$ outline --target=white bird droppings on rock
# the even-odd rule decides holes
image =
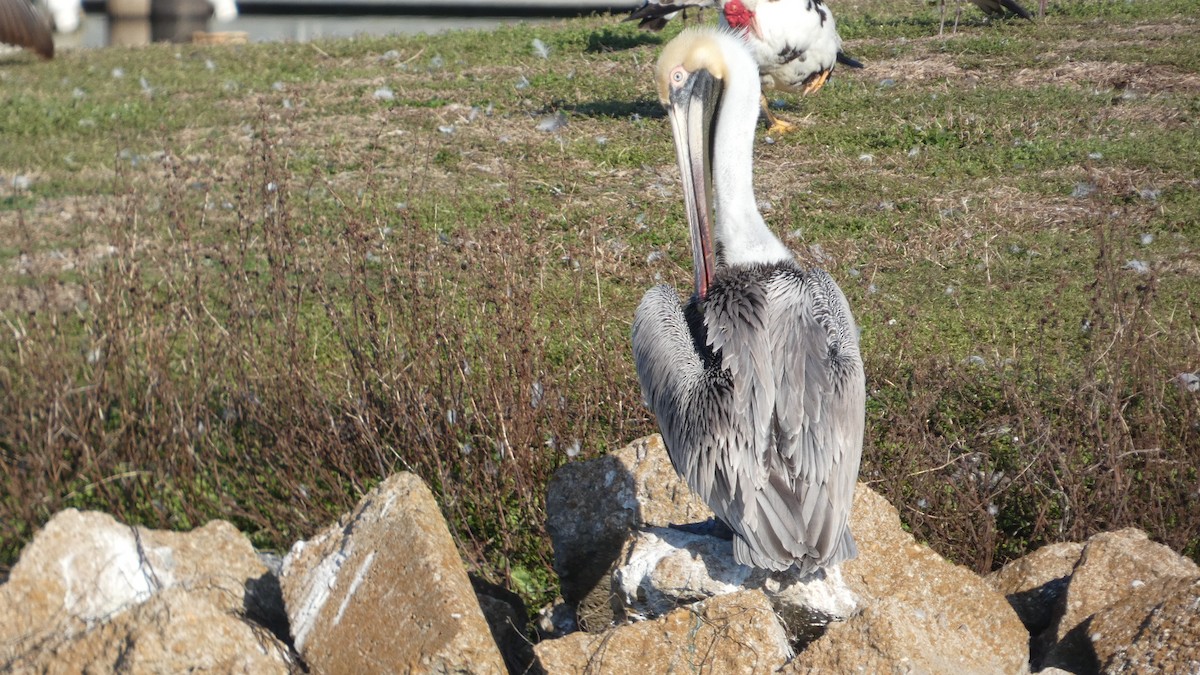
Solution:
[[[372,550],[359,566],[342,601],[339,606],[339,608],[332,621],[332,625],[338,625],[356,591],[369,571],[374,561],[376,552]]]
[[[138,543],[128,529],[96,530],[85,560],[73,554],[66,556],[59,561],[63,581],[66,587],[63,601],[65,610],[70,614],[89,623],[105,618],[149,598],[158,586],[170,584],[169,570],[153,569],[139,554]]]
[[[288,611],[292,634],[297,651],[301,651],[323,608],[329,598],[330,592],[336,585],[340,568],[351,552],[347,549],[321,559],[317,565],[306,574],[310,581],[301,597],[288,602]],[[297,541],[284,561],[283,575],[288,576],[292,561],[299,559],[305,548],[307,542]]]

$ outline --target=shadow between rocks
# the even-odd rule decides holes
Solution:
[[[275,572],[270,570],[259,577],[246,580],[243,610],[245,618],[267,629],[276,637],[294,651],[294,645],[290,632],[290,628],[279,579]]]

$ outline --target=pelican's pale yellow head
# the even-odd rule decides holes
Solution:
[[[690,225],[697,296],[704,299],[711,284],[716,265],[711,228],[714,216],[712,183],[713,139],[724,92],[731,73],[729,57],[749,59],[740,43],[729,33],[708,27],[686,29],[665,46],[656,65],[655,74],[659,97],[670,118],[677,158],[683,180],[685,211]]]
[[[717,30],[710,28],[695,27],[684,30],[664,48],[657,62],[655,74],[659,98],[661,103],[666,106],[670,104],[670,91],[682,86],[693,73],[704,70],[717,79],[724,79],[728,71],[723,52],[720,45]]]

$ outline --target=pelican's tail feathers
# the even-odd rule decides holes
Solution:
[[[783,571],[792,566],[793,561],[781,561],[756,553],[742,536],[735,533],[733,540],[734,558],[740,564],[773,571]]]
[[[829,568],[842,562],[856,558],[858,554],[856,543],[848,525],[844,527],[842,538],[838,545],[829,558],[821,567]]]

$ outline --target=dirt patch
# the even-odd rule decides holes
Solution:
[[[53,311],[58,312],[67,311],[77,307],[84,298],[83,288],[79,283],[56,281],[28,286],[0,286],[0,313],[6,314],[10,313],[30,314],[43,311]],[[15,324],[12,328],[14,337],[18,336],[23,332],[19,326]]]
[[[897,83],[926,83],[931,81],[944,80],[979,79],[978,72],[968,71],[956,65],[952,57],[944,54],[918,53],[894,59],[885,59],[871,62],[870,66],[872,77],[881,80],[890,79]]]
[[[1163,92],[1200,93],[1200,74],[1184,71],[1170,66],[1091,61],[1069,61],[1055,54],[1046,54],[1046,66],[1016,70],[992,69],[984,71],[977,69],[965,69],[956,64],[953,55],[922,53],[893,59],[884,59],[871,62],[871,78],[881,80],[891,80],[899,85],[904,84],[918,85],[924,89],[930,88],[928,83],[942,81],[984,84],[1001,82],[1014,83],[1023,87],[1058,86],[1128,90],[1147,94]]]
[[[41,198],[28,208],[23,208],[8,217],[0,218],[0,241],[8,248],[26,252],[41,251],[56,247],[98,244],[104,241],[104,234],[93,227],[100,219],[102,214],[118,208],[120,202],[118,198],[107,196],[73,196],[61,198]]]
[[[115,254],[118,249],[114,246],[107,244],[96,244],[85,247],[70,249],[56,249],[35,253],[23,253],[8,263],[8,272],[18,275],[36,277],[47,275],[55,275],[88,267]]]
[[[1200,93],[1200,74],[1182,71],[1168,66],[1088,61],[1068,61],[1044,68],[1030,68],[1022,69],[1012,76],[1012,81],[1019,85],[1029,87],[1045,85],[1060,85],[1067,84],[1079,87],[1096,87],[1149,93],[1168,92]]]

